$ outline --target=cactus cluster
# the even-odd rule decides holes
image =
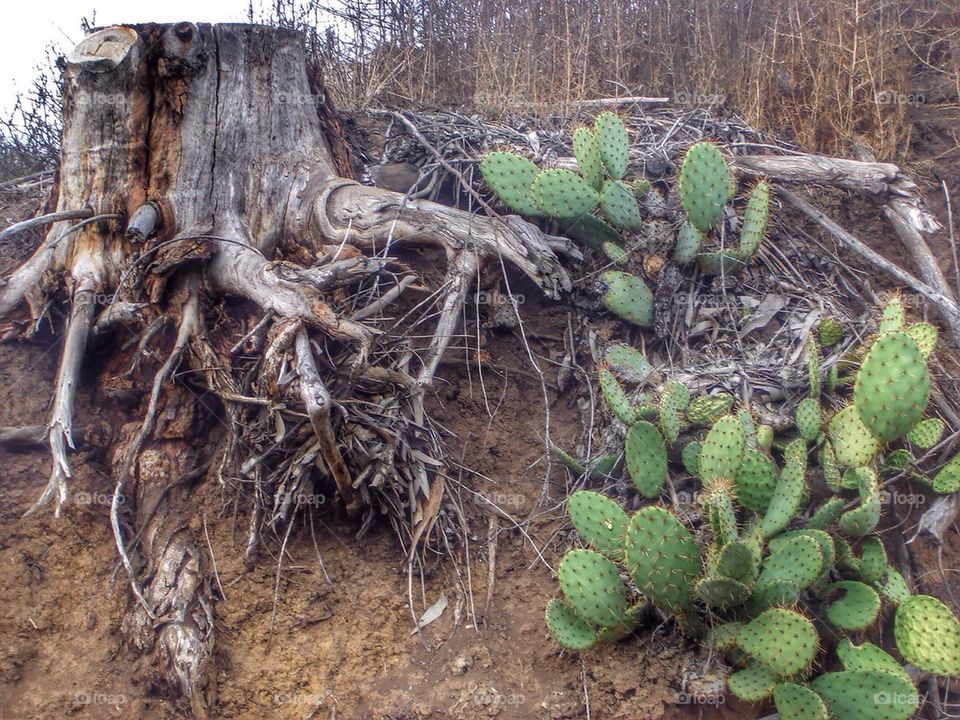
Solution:
[[[908,471],[922,479],[908,446],[890,447],[897,442],[923,449],[935,446],[946,430],[940,419],[924,419],[930,392],[927,348],[918,343],[898,302],[889,304],[881,315],[878,335],[872,340],[854,377],[852,401],[829,419],[821,403],[819,348],[810,341],[811,393],[795,406],[795,428],[774,432],[726,394],[694,396],[679,382],[667,382],[649,395],[642,391],[660,376],[637,350],[617,344],[605,352],[600,387],[616,382],[619,391],[603,391],[612,412],[626,426],[625,467],[641,496],[656,502],[677,465],[702,485],[697,500],[680,514],[655,504],[643,507],[630,517],[618,503],[596,492],[580,490],[568,498],[569,516],[586,548],[569,551],[557,569],[563,597],[549,602],[547,624],[558,644],[580,652],[599,642],[617,640],[637,631],[651,606],[674,618],[680,631],[700,639],[734,666],[727,682],[732,694],[750,703],[772,700],[782,717],[851,720],[870,717],[905,720],[916,711],[919,699],[912,680],[895,657],[871,643],[856,645],[849,639],[874,629],[887,606],[894,608],[894,640],[901,659],[926,673],[960,677],[960,622],[941,601],[913,593],[888,559],[877,530],[882,511],[881,474]],[[936,491],[960,492],[960,455],[928,482]],[[817,675],[824,647],[816,628],[829,628],[841,669]],[[811,502],[815,492],[808,480],[816,464],[831,495]],[[878,705],[876,697],[892,698]]]
[[[639,230],[644,222],[639,200],[649,193],[652,184],[644,178],[625,180],[629,159],[629,136],[623,121],[611,111],[599,114],[591,127],[579,127],[573,132],[572,145],[579,172],[556,168],[540,170],[534,163],[514,153],[498,151],[485,154],[479,166],[488,186],[506,207],[524,216],[549,218],[557,222],[563,232],[585,245],[603,252],[613,265],[626,265],[630,261],[623,234]],[[678,193],[686,219],[677,230],[672,262],[683,267],[699,260],[701,270],[710,275],[730,274],[742,270],[758,253],[768,222],[770,185],[761,179],[750,192],[744,210],[738,246],[718,252],[703,252],[707,235],[717,226],[729,201],[736,195],[737,183],[721,150],[710,142],[699,142],[689,147],[683,158],[678,179]],[[645,280],[638,275],[617,271],[602,274],[596,288],[605,307],[627,321],[643,328],[653,324],[653,295]]]

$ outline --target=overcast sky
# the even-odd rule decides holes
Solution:
[[[0,113],[5,114],[11,106],[16,92],[28,89],[35,74],[35,67],[44,62],[46,47],[52,42],[57,44],[62,53],[82,39],[81,19],[86,17],[99,26],[122,23],[191,21],[195,22],[246,21],[248,0],[163,0],[158,3],[141,3],[118,0],[8,0],[4,5],[2,22],[0,22]],[[255,16],[259,16],[259,1],[254,1]]]

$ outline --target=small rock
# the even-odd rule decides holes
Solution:
[[[462,655],[453,662],[451,667],[453,674],[465,674],[473,665],[473,657],[469,655]]]

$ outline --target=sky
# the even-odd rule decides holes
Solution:
[[[248,0],[163,0],[159,3],[131,2],[127,0],[9,0],[3,10],[3,20],[0,24],[0,115],[5,115],[12,106],[16,92],[29,89],[37,66],[45,63],[45,51],[52,41],[63,54],[82,38],[81,19],[85,17],[97,26],[122,23],[191,21],[203,22],[246,21]],[[254,2],[255,16],[259,16],[259,2]]]

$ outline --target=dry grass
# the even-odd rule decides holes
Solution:
[[[744,0],[517,0],[508,4],[495,0],[342,0],[333,8],[308,0],[305,6],[293,1],[275,4],[270,20],[308,30],[312,53],[322,64],[337,103],[351,108],[370,104],[467,106],[491,114],[515,112],[530,116],[564,112],[572,101],[596,97],[658,95],[695,106],[723,104],[736,110],[753,125],[779,133],[808,148],[842,153],[854,137],[867,142],[882,158],[904,157],[913,114],[930,102],[960,109],[960,9],[953,0]]]

